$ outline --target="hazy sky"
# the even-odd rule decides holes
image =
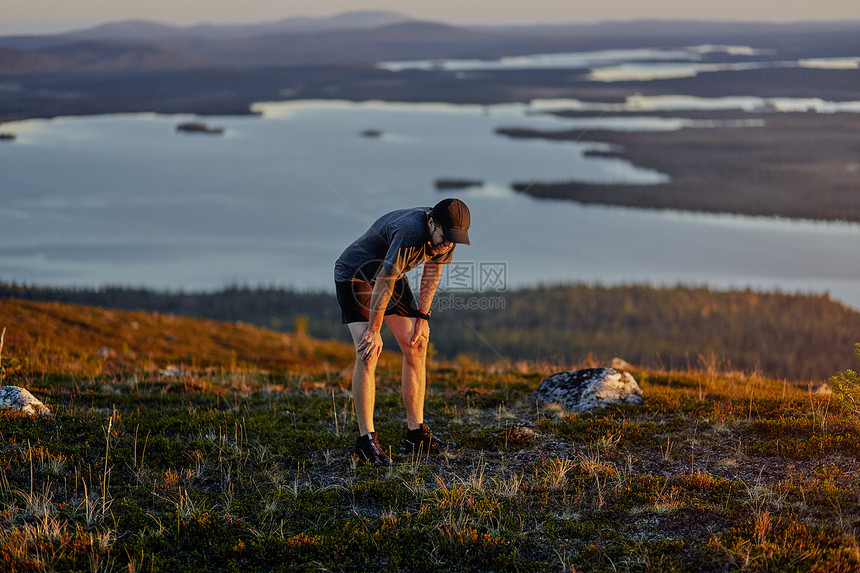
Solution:
[[[126,19],[145,19],[177,24],[272,21],[293,16],[325,16],[355,10],[391,10],[416,18],[458,24],[562,23],[653,18],[776,21],[860,19],[860,2],[856,0],[751,0],[606,0],[583,2],[563,0],[382,0],[359,2],[342,0],[0,0],[0,34],[17,33],[40,33]]]

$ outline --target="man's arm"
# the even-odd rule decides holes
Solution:
[[[397,276],[391,274],[383,268],[379,271],[369,302],[369,324],[357,348],[358,352],[364,350],[362,358],[366,361],[381,354],[383,344],[381,334],[385,311],[392,295]]]
[[[440,281],[442,269],[442,265],[432,261],[425,261],[420,285],[419,306],[419,311],[423,314],[429,314],[434,296]],[[417,318],[410,344],[415,345],[422,336],[429,341],[429,325],[427,319]]]
[[[424,314],[429,313],[435,293],[438,287],[440,281],[442,270],[442,265],[432,261],[425,261],[420,286],[419,307],[419,311]]]

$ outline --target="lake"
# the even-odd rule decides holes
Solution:
[[[478,269],[485,265],[503,273],[492,289],[565,282],[616,284],[686,285],[823,293],[860,309],[860,271],[856,254],[860,245],[860,225],[611,208],[535,199],[510,191],[511,182],[529,180],[652,183],[666,180],[666,175],[614,158],[586,156],[586,151],[606,148],[588,141],[588,129],[679,129],[687,120],[649,117],[561,118],[537,113],[552,102],[485,106],[309,101],[258,105],[261,116],[200,118],[143,114],[33,120],[2,126],[2,131],[16,132],[17,141],[0,143],[0,280],[50,285],[98,286],[107,284],[210,291],[231,284],[270,284],[331,291],[333,261],[380,213],[400,207],[429,206],[448,195],[463,198],[473,211],[472,245],[456,247],[459,270],[475,268],[474,286],[481,287]],[[493,133],[502,126],[583,130],[581,142],[514,140]],[[482,188],[438,192],[433,182],[442,178],[482,180]],[[225,129],[224,136],[176,132],[177,124],[197,120]],[[755,122],[738,129],[757,129]]]
[[[462,59],[423,60],[380,62],[378,66],[383,69],[396,72],[411,70],[441,70],[453,72],[500,70],[550,69],[555,70],[588,70],[583,79],[599,82],[634,81],[649,81],[662,79],[695,77],[701,73],[801,67],[806,68],[851,70],[860,69],[860,57],[812,58],[785,61],[759,57],[773,54],[770,50],[755,49],[748,46],[731,46],[706,44],[673,49],[647,48],[528,55],[487,60]],[[715,53],[728,55],[740,61],[713,63],[704,62],[705,56]]]

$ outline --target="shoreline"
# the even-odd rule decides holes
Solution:
[[[588,70],[537,70],[485,71],[456,74],[442,71],[392,72],[370,65],[319,65],[244,69],[214,68],[179,70],[123,71],[73,74],[0,75],[8,89],[0,91],[0,124],[18,120],[120,113],[192,114],[202,116],[226,115],[253,116],[252,104],[263,101],[289,101],[315,99],[356,101],[423,102],[484,105],[508,103],[527,103],[533,100],[572,99],[596,103],[621,104],[631,95],[654,96],[674,95],[715,98],[739,95],[766,98],[819,98],[827,101],[846,102],[857,100],[856,76],[853,71],[791,68],[750,72],[713,72],[694,77],[648,81],[593,82],[581,79]],[[625,115],[629,112],[613,111],[613,115]]]
[[[709,119],[763,119],[763,127],[733,127],[685,128],[667,132],[631,132],[591,130],[583,137],[582,130],[542,131],[513,127],[500,129],[496,132],[507,137],[559,141],[593,141],[613,145],[613,151],[591,154],[609,159],[619,158],[670,175],[670,182],[652,185],[596,184],[583,181],[522,181],[514,184],[513,189],[541,199],[569,200],[583,203],[663,210],[673,210],[830,221],[860,222],[860,158],[853,152],[860,123],[860,114],[774,113],[715,112],[708,114],[696,113],[699,119],[709,114]],[[681,112],[672,117],[692,115]]]

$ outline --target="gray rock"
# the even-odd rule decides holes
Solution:
[[[15,386],[4,386],[0,388],[0,409],[11,409],[25,412],[31,415],[51,414],[50,409],[37,399],[27,390],[23,388]]]
[[[627,372],[614,368],[591,368],[580,370],[556,373],[543,380],[535,392],[534,397],[540,405],[557,403],[570,412],[586,412],[594,409],[622,403],[640,405],[643,401],[643,393],[633,376]]]

